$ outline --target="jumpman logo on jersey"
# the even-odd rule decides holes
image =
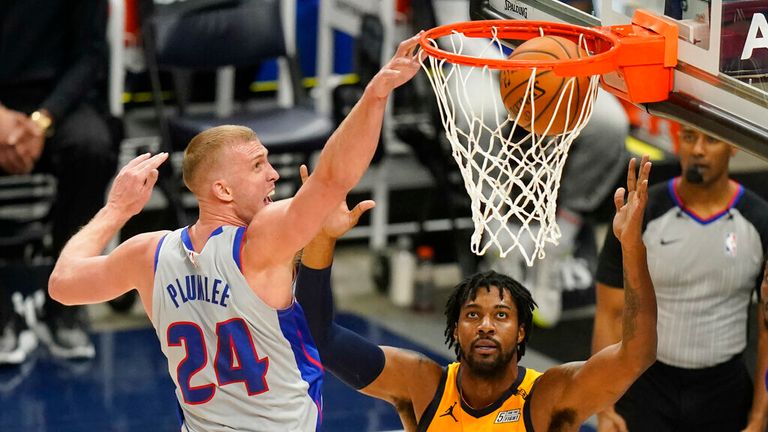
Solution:
[[[454,402],[445,412],[438,417],[450,416],[455,422],[459,422],[458,421],[454,415],[453,412],[453,410],[457,402]]]

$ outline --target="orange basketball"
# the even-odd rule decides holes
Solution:
[[[572,96],[571,97],[571,86],[566,85],[571,77],[560,77],[548,69],[536,74],[533,92],[525,102],[518,124],[525,129],[540,135],[544,134],[551,120],[552,124],[546,135],[557,135],[572,129],[576,125],[589,85],[589,77],[575,77]],[[531,39],[518,46],[509,57],[510,59],[529,60],[545,60],[578,58],[588,55],[584,48],[565,38],[556,36],[544,36]],[[505,106],[513,119],[517,116],[523,101],[531,74],[530,68],[516,70],[502,70],[500,74],[500,93]],[[558,100],[563,92],[565,93],[558,108]],[[535,111],[535,120],[531,126],[532,112]],[[531,106],[531,95],[533,98],[534,111]],[[573,98],[569,105],[569,97]]]

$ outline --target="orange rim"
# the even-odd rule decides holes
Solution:
[[[615,59],[621,44],[620,38],[610,32],[597,28],[590,28],[567,24],[541,21],[509,20],[483,20],[454,23],[433,28],[423,33],[419,42],[423,50],[429,55],[438,59],[461,65],[481,67],[486,66],[492,69],[525,69],[550,70],[561,76],[586,76],[603,74],[617,69]],[[453,53],[441,49],[432,42],[455,33],[462,33],[465,37],[480,38],[491,38],[495,34],[498,39],[525,40],[540,36],[540,30],[546,35],[552,35],[564,37],[578,43],[583,36],[592,55],[576,59],[550,60],[525,60],[484,58]]]

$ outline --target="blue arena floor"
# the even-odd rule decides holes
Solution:
[[[167,372],[167,365],[152,328],[134,330],[95,333],[94,337],[97,353],[95,360],[84,362],[66,362],[51,358],[44,348],[38,348],[33,358],[20,367],[0,368],[0,432],[79,432],[83,431],[126,432],[145,431],[170,432],[179,430],[173,386]],[[402,426],[394,410],[389,404],[360,394],[346,386],[327,373],[324,390],[324,431],[384,431],[401,430]],[[444,365],[447,359],[378,326],[356,315],[340,313],[337,318],[341,324],[379,343],[421,351]],[[584,427],[583,432],[594,430]]]
[[[0,368],[0,431],[72,432],[91,431],[118,432],[150,431],[167,432],[179,430],[173,386],[167,372],[167,365],[152,328],[135,330],[95,333],[94,340],[97,351],[96,359],[86,362],[64,362],[51,358],[44,349],[38,349],[33,358],[21,367]],[[377,431],[402,429],[399,419],[389,404],[362,395],[347,387],[331,375],[326,374],[324,394],[324,431]],[[405,348],[421,350],[443,364],[447,360],[383,329],[369,324],[365,319],[350,314],[340,314],[339,319],[342,324],[383,344],[401,346]]]

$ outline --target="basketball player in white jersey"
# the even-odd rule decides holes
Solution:
[[[126,241],[106,256],[100,255],[111,238],[147,203],[166,154],[139,156],[126,165],[117,176],[104,207],[63,249],[49,281],[51,297],[67,305],[105,302],[135,288],[162,344],[182,415],[182,431],[306,431],[319,429],[321,418],[321,388],[323,369],[300,307],[293,299],[292,284],[293,256],[319,231],[326,216],[336,208],[366,170],[377,145],[387,98],[392,90],[412,78],[420,68],[415,50],[418,35],[401,43],[393,59],[371,80],[359,102],[325,145],[314,172],[292,199],[271,202],[278,174],[267,161],[267,150],[250,129],[234,126],[215,127],[196,136],[184,151],[183,180],[199,201],[199,219],[193,225],[171,232],[163,231],[140,234]]]

